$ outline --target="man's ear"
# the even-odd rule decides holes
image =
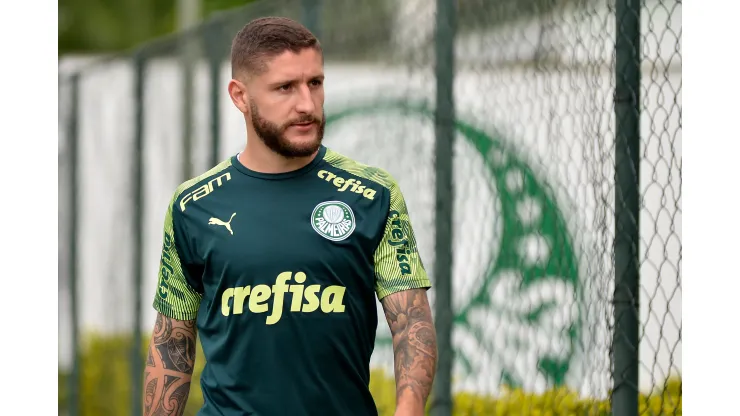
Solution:
[[[249,100],[248,93],[246,85],[242,82],[236,79],[232,79],[228,85],[228,91],[231,99],[234,104],[242,113],[247,114],[249,111]]]

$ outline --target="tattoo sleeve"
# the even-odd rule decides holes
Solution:
[[[158,314],[149,347],[145,370],[144,395],[143,412],[144,416],[179,416],[183,415],[190,388],[191,380],[195,362],[196,348],[196,332],[195,321],[180,321]]]
[[[437,355],[436,334],[425,289],[412,289],[394,293],[383,298],[381,302],[392,334],[393,341],[397,404],[409,399],[423,407],[430,393],[435,373]]]

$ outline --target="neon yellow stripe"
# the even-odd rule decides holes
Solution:
[[[396,292],[409,289],[430,287],[431,283],[425,270],[418,250],[409,214],[403,197],[398,185],[394,183],[391,189],[390,207],[389,212],[399,214],[387,220],[383,238],[374,254],[376,281],[376,290],[379,299]],[[402,232],[402,239],[408,242],[404,245],[393,245],[402,241],[395,237]],[[405,253],[398,253],[399,249]],[[406,253],[406,249],[411,252]]]
[[[164,221],[164,238],[158,278],[158,286],[153,305],[156,310],[164,315],[174,319],[183,320],[192,320],[196,318],[202,296],[191,288],[186,279],[183,271],[181,257],[176,248],[174,231],[173,212],[176,201],[182,193],[201,181],[226,169],[231,165],[231,157],[203,174],[185,182],[178,186],[170,202]]]
[[[325,161],[335,167],[362,178],[368,180],[372,181],[390,190],[395,185],[395,181],[393,179],[385,170],[366,165],[358,162],[327,148],[324,158]]]
[[[231,160],[231,156],[229,158],[221,162],[217,165],[206,172],[196,177],[186,181],[179,185],[176,190],[170,205],[174,204],[175,201],[182,193],[201,181],[222,171],[226,169],[232,165]]]

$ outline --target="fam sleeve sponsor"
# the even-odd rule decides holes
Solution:
[[[431,287],[431,283],[425,270],[418,250],[412,226],[403,195],[397,183],[393,180],[390,187],[390,196],[389,209],[383,236],[374,255],[375,268],[376,290],[379,299],[396,292],[409,289]]]
[[[223,186],[224,182],[231,180],[231,175],[228,171],[215,177],[194,190],[187,193],[181,199],[180,204],[180,210],[184,212],[188,203],[190,202],[197,201],[209,195],[222,186]]]

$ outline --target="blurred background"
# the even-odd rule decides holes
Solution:
[[[156,313],[151,306],[155,293],[163,219],[175,187],[239,151],[247,140],[242,116],[227,96],[230,39],[252,18],[274,14],[294,18],[309,26],[324,46],[326,62],[326,145],[357,160],[384,168],[396,177],[406,197],[422,257],[435,286],[430,293],[440,338],[440,363],[430,408],[433,415],[681,415],[681,216],[681,64],[681,0],[59,0],[59,411],[66,415],[140,415],[145,351]],[[380,313],[371,385],[380,415],[392,415],[395,397],[390,334]],[[205,358],[200,354],[186,414],[194,415],[202,402],[198,378]]]

